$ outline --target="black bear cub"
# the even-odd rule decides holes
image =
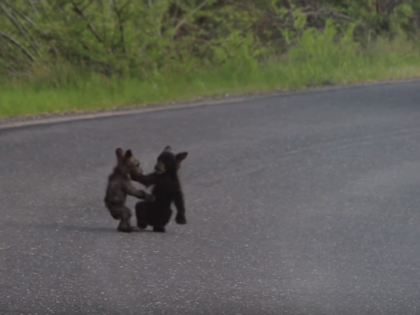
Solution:
[[[175,221],[179,224],[186,224],[184,199],[180,182],[178,175],[178,170],[180,169],[181,163],[187,156],[188,152],[174,154],[171,147],[167,146],[162,153],[158,156],[156,165],[154,166],[155,171],[149,175],[145,175],[137,173],[131,176],[132,180],[139,182],[147,187],[153,185],[152,194],[156,199],[151,202],[137,202],[136,207],[137,227],[144,229],[149,225],[153,227],[153,232],[165,232],[165,226],[169,223],[172,213],[171,204],[174,203],[177,210]]]
[[[138,159],[133,155],[131,149],[124,152],[121,148],[117,148],[115,152],[117,157],[117,164],[108,178],[108,182],[106,190],[106,194],[104,200],[106,206],[113,218],[120,221],[118,228],[118,231],[123,232],[130,232],[134,230],[130,223],[131,214],[131,210],[125,205],[127,196],[128,195],[134,196],[140,199],[150,200],[154,200],[153,196],[141,190],[139,190],[132,186],[130,178],[130,174],[141,174],[142,172]]]

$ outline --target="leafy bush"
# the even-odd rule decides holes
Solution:
[[[180,71],[189,72],[206,67],[225,66],[228,59],[239,67],[257,68],[259,62],[274,52],[284,53],[299,39],[310,42],[314,32],[329,26],[334,19],[339,34],[349,37],[345,30],[351,25],[351,29],[358,25],[356,34],[361,41],[384,33],[394,36],[414,30],[420,6],[413,1],[392,0],[376,1],[354,0],[301,0],[289,1],[271,0],[245,1],[221,0],[95,0],[2,0],[0,4],[0,72],[9,76],[38,77],[55,77],[57,72],[61,72],[63,64],[68,64],[65,76],[75,68],[108,76],[128,76],[144,78],[154,78]]]
[[[419,58],[416,31],[419,25],[420,2],[407,0],[385,0],[377,1],[353,0],[101,0],[1,0],[0,8],[0,116],[19,114],[119,106],[138,103],[157,102],[237,92],[263,91],[375,79],[399,78],[419,75]]]

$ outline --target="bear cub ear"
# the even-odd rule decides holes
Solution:
[[[171,152],[172,151],[172,147],[169,145],[168,145],[164,148],[163,152]]]
[[[187,156],[188,154],[188,152],[184,152],[176,154],[176,160],[179,162],[183,161]]]
[[[132,155],[133,155],[131,150],[129,150],[131,149],[127,150],[124,156],[127,160],[128,159],[132,157]]]
[[[124,156],[124,152],[121,148],[117,148],[115,152],[116,152],[116,156],[119,158],[123,157]]]

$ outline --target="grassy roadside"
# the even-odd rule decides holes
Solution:
[[[356,48],[353,43],[345,42],[334,44],[325,42],[325,38],[316,38],[312,36],[289,51],[287,56],[273,57],[258,62],[241,56],[220,66],[209,69],[202,69],[189,73],[181,73],[156,77],[148,81],[136,78],[110,79],[94,74],[64,76],[55,80],[49,79],[0,83],[0,117],[109,108],[121,106],[158,103],[185,100],[201,97],[240,93],[261,92],[302,88],[310,86],[318,86],[378,80],[400,79],[420,77],[420,55],[415,45],[404,40],[386,41],[377,41],[367,49],[361,50]]]

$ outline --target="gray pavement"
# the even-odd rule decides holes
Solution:
[[[306,93],[224,104],[12,129],[0,130],[0,314],[118,315],[141,314],[297,314],[331,315],[364,314],[420,314],[420,82],[411,82]],[[139,157],[146,172],[151,171],[157,155],[168,143],[177,151],[188,151],[189,155],[181,171],[186,200],[188,225],[176,225],[173,218],[164,235],[145,231],[123,235],[116,232],[117,224],[106,211],[102,202],[107,177],[115,164],[115,147],[130,148]],[[136,200],[130,197],[128,204],[132,209]]]

